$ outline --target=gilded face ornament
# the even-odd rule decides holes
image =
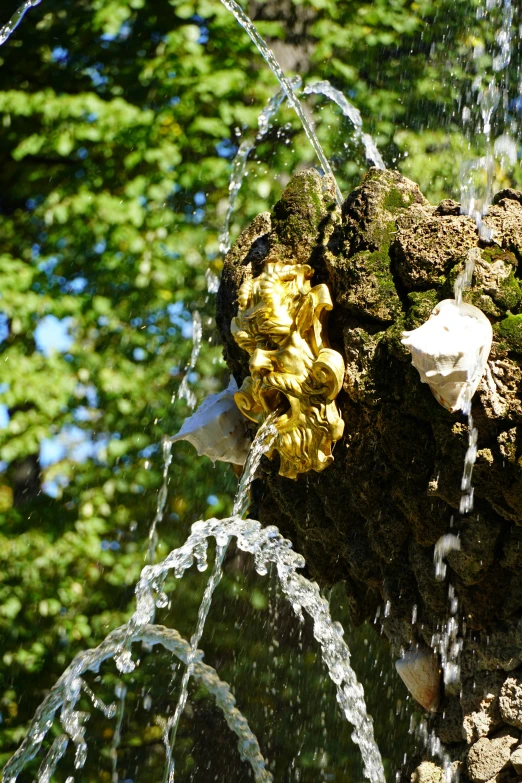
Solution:
[[[306,264],[288,264],[277,262],[267,264],[259,277],[247,279],[240,288],[238,315],[232,319],[231,330],[237,344],[248,352],[250,373],[234,396],[237,406],[246,417],[260,425],[274,411],[278,413],[275,423],[278,432],[270,458],[276,450],[280,455],[280,475],[295,479],[298,474],[312,470],[321,471],[333,461],[331,445],[341,438],[345,426],[334,401],[343,384],[344,364],[341,354],[329,347],[326,330],[326,318],[333,305],[327,285],[321,284],[312,287],[310,281],[314,270]]]

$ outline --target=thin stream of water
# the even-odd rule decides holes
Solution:
[[[0,46],[5,43],[24,18],[27,11],[40,4],[41,0],[25,0],[25,2],[20,6],[7,23],[0,28]]]
[[[432,648],[438,652],[445,686],[449,687],[458,685],[460,678],[460,656],[463,645],[461,633],[461,621],[458,610],[459,605],[454,586],[450,583],[448,587],[448,614],[445,622],[432,639]],[[477,356],[477,366],[469,373],[467,386],[463,398],[462,411],[468,420],[468,443],[461,482],[461,496],[459,510],[462,515],[472,512],[474,493],[472,483],[472,475],[477,453],[478,429],[474,426],[471,407],[473,383],[479,369]],[[461,545],[459,537],[449,533],[442,536],[436,543],[434,551],[435,578],[441,582],[446,578],[447,568],[444,558],[452,551],[460,551]],[[471,286],[475,265],[480,253],[479,248],[472,248],[468,252],[464,268],[457,278],[454,285],[454,299],[459,306],[462,302],[464,290]]]
[[[170,438],[164,437],[162,444],[163,460],[162,483],[158,495],[155,515],[150,527],[146,562],[151,564],[154,560],[158,541],[157,526],[162,522],[168,495],[169,470],[172,459],[172,451],[173,443]],[[190,359],[177,392],[172,393],[171,404],[175,402],[177,397],[184,398],[191,409],[195,407],[197,401],[194,393],[189,386],[190,374],[194,369],[198,360],[202,341],[202,324],[200,315],[198,311],[194,311],[192,318],[192,338],[193,342]]]
[[[479,121],[473,130],[475,136],[482,134],[484,138],[486,153],[477,159],[465,162],[462,168],[461,203],[461,213],[468,215],[474,219],[481,239],[489,243],[493,237],[492,231],[484,222],[483,218],[492,202],[495,167],[495,152],[504,150],[510,139],[500,137],[492,145],[492,131],[494,118],[502,97],[502,92],[508,94],[507,83],[502,86],[497,76],[506,69],[511,59],[511,35],[513,19],[511,0],[487,0],[477,10],[477,19],[481,19],[502,5],[501,25],[495,36],[499,50],[492,54],[492,75],[483,70],[478,73],[475,82],[477,92],[476,102],[479,107]],[[459,632],[458,601],[452,584],[448,588],[448,616],[445,626],[432,642],[439,651],[445,684],[458,683],[460,676],[460,653],[463,646]],[[468,421],[468,442],[461,481],[461,496],[459,510],[462,515],[472,512],[474,501],[472,475],[477,453],[478,431],[473,422],[471,391],[475,369],[470,375],[467,392],[464,397],[462,410]],[[454,296],[457,304],[461,304],[464,290],[471,286],[475,266],[481,251],[475,248],[468,252],[464,269],[455,281]],[[442,549],[446,547],[446,553],[460,547],[460,540],[454,536],[443,536],[435,549],[435,561],[436,577],[443,580],[447,567],[442,564]],[[464,114],[471,117],[471,107],[464,107]],[[476,50],[475,57],[481,54],[480,50]],[[477,173],[482,181],[476,182]],[[504,107],[509,102],[503,100]]]
[[[343,198],[330,165],[319,141],[303,111],[301,104],[295,95],[291,83],[286,77],[272,50],[268,47],[252,22],[235,0],[220,0],[223,4],[235,17],[239,24],[243,27],[278,80],[286,94],[289,105],[294,109],[315,152],[325,175],[331,179],[335,187],[337,205],[342,206]]]
[[[119,779],[117,770],[118,760],[118,751],[121,741],[122,727],[125,708],[125,701],[127,692],[127,688],[120,682],[115,689],[115,694],[118,700],[116,720],[116,725],[113,736],[110,753],[112,761],[112,770],[111,783],[118,783]]]
[[[331,85],[328,80],[323,80],[306,86],[304,90],[304,94],[319,94],[328,98],[337,104],[341,109],[343,113],[352,123],[355,129],[356,138],[360,139],[364,147],[367,160],[374,166],[382,170],[386,170],[386,166],[373,138],[362,130],[363,124],[362,118],[359,110],[350,103],[342,92]]]
[[[233,168],[229,183],[229,200],[227,210],[223,224],[218,236],[219,242],[219,250],[224,256],[230,249],[230,223],[234,209],[237,196],[241,187],[245,174],[249,154],[254,149],[254,145],[248,140],[243,140],[240,145],[233,162]]]
[[[154,560],[158,541],[157,526],[162,522],[168,495],[168,483],[169,479],[168,474],[170,465],[172,461],[172,450],[173,442],[168,438],[164,438],[162,443],[163,457],[163,464],[162,483],[158,494],[156,510],[154,518],[149,530],[149,538],[146,562],[151,564]]]
[[[38,783],[50,783],[51,777],[55,770],[57,765],[66,752],[69,742],[69,737],[65,734],[60,734],[53,742],[40,767],[37,774],[37,779]]]
[[[476,103],[479,107],[479,121],[473,129],[474,136],[484,135],[485,155],[462,164],[461,213],[472,217],[475,221],[480,238],[487,243],[493,239],[493,232],[484,222],[484,217],[493,199],[494,191],[495,153],[509,154],[509,137],[500,137],[492,144],[493,120],[501,102],[504,107],[504,123],[507,119],[508,87],[506,71],[511,59],[513,12],[511,0],[485,0],[485,5],[480,5],[477,10],[477,19],[482,19],[501,6],[501,24],[494,37],[499,50],[492,54],[492,75],[485,70],[479,71],[475,80],[477,92]],[[457,684],[460,679],[460,655],[462,648],[458,610],[458,603],[453,584],[448,585],[448,615],[445,625],[431,643],[439,652],[445,685]],[[479,368],[475,368],[470,374],[467,390],[464,396],[462,411],[467,418],[468,426],[468,442],[461,481],[461,496],[459,510],[462,515],[468,514],[473,510],[474,498],[472,475],[477,455],[478,431],[473,422],[471,390],[474,376]],[[475,266],[481,251],[475,247],[468,252],[464,268],[455,281],[454,296],[457,304],[461,304],[464,290],[471,286]],[[437,579],[444,579],[447,570],[443,558],[451,549],[460,549],[460,539],[450,534],[440,539],[435,548],[435,574]],[[465,106],[463,115],[471,117],[471,107]],[[477,173],[483,179],[477,183],[476,179]],[[474,57],[482,53],[476,48]]]
[[[498,47],[497,53],[492,53],[492,76],[484,70],[477,75],[478,94],[477,101],[480,108],[481,125],[474,129],[475,135],[483,134],[485,139],[486,155],[464,164],[464,174],[461,192],[461,212],[474,218],[481,238],[486,241],[491,241],[493,237],[492,230],[485,225],[483,218],[492,202],[495,164],[495,148],[499,151],[505,150],[509,145],[509,137],[500,137],[492,148],[492,125],[497,109],[502,101],[504,108],[504,123],[507,119],[508,89],[506,70],[511,60],[513,13],[511,0],[486,0],[485,6],[481,5],[477,10],[477,19],[483,18],[498,8],[502,8],[500,26],[495,35],[495,41]],[[474,425],[471,410],[471,394],[466,394],[462,409],[468,420],[468,447],[466,452],[461,485],[462,494],[459,509],[461,514],[472,512],[474,496],[472,482],[472,474],[477,454],[478,431]],[[464,269],[455,282],[454,293],[457,304],[461,303],[464,289],[471,285],[476,262],[480,255],[480,250],[476,249],[469,250]],[[478,190],[473,178],[473,172],[483,172],[485,183],[482,198],[478,198]]]
[[[190,649],[186,668],[183,676],[178,700],[174,714],[166,723],[164,731],[164,740],[167,762],[165,766],[164,783],[173,783],[175,776],[175,768],[174,747],[179,723],[186,705],[189,683],[193,673],[193,667],[198,648],[204,629],[212,601],[213,595],[222,578],[223,572],[222,567],[229,543],[229,539],[222,542],[217,541],[214,565],[199,608],[196,628],[190,640]],[[273,423],[278,413],[274,411],[260,427],[252,444],[238,485],[232,511],[233,515],[241,517],[246,511],[248,503],[248,492],[262,457],[271,447],[277,434],[277,430]]]
[[[190,381],[190,375],[194,370],[200,353],[202,338],[202,325],[200,313],[196,309],[192,315],[192,339],[193,343],[190,360],[185,369],[185,372],[177,392],[174,392],[171,399],[171,403],[174,403],[177,398],[185,399],[190,409],[192,409],[196,406],[197,400],[195,395],[189,385]]]
[[[468,446],[465,457],[463,474],[461,481],[461,496],[459,509],[461,514],[466,514],[472,511],[474,495],[472,483],[472,474],[477,454],[478,430],[474,426],[471,407],[473,382],[479,369],[477,356],[477,364],[470,373],[467,386],[463,398],[462,411],[467,418],[468,424]],[[481,251],[477,248],[471,248],[468,252],[463,270],[458,276],[454,285],[454,297],[457,305],[461,305],[464,289],[471,287],[475,266]]]
[[[443,680],[446,687],[456,686],[460,680],[460,655],[463,643],[460,634],[460,622],[458,610],[458,602],[454,587],[450,582],[448,586],[448,614],[444,623],[430,641],[432,648],[438,653],[442,671]],[[468,381],[464,396],[462,410],[468,421],[468,447],[465,458],[461,487],[460,514],[469,513],[473,507],[473,489],[471,481],[473,468],[476,458],[476,448],[478,433],[473,424],[471,405],[473,381],[478,368],[474,368],[468,377]],[[434,556],[435,578],[439,581],[444,581],[447,573],[445,558],[450,552],[460,550],[461,542],[459,537],[451,533],[447,533],[439,538],[434,547]],[[481,252],[474,247],[468,253],[463,271],[458,276],[454,285],[454,299],[459,306],[462,302],[463,293],[471,284],[477,256]]]

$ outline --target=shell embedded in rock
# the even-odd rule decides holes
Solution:
[[[188,440],[196,449],[199,456],[206,455],[214,462],[219,461],[230,462],[240,466],[244,465],[250,446],[250,441],[246,436],[245,421],[234,400],[234,394],[239,389],[232,376],[226,390],[216,394],[209,395],[192,415],[186,419],[178,433],[172,437],[171,441]]]
[[[428,320],[414,331],[404,332],[402,342],[412,352],[412,363],[419,372],[422,382],[427,383],[438,402],[451,412],[464,409],[475,392],[485,371],[492,340],[492,328],[488,319],[480,309],[472,305],[448,299],[440,302],[433,310]]]
[[[416,649],[406,652],[395,664],[398,674],[415,700],[429,712],[436,712],[439,703],[441,692],[441,673],[438,660],[432,652],[420,649]]]

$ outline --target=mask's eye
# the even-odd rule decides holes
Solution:
[[[278,349],[278,345],[276,341],[266,338],[258,343],[258,347],[264,350],[270,351],[274,351]]]

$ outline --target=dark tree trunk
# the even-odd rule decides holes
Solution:
[[[311,576],[325,586],[344,580],[355,623],[374,618],[379,609],[383,630],[397,654],[415,645],[433,649],[450,616],[449,586],[457,602],[458,634],[463,643],[460,681],[445,689],[438,710],[429,720],[464,775],[479,783],[495,779],[522,780],[515,770],[522,719],[522,294],[519,266],[522,261],[522,194],[508,189],[498,194],[485,220],[495,233],[490,245],[480,241],[473,220],[460,214],[459,205],[449,200],[431,207],[415,185],[396,172],[372,169],[339,211],[334,204],[332,191],[314,171],[302,172],[292,180],[272,213],[261,214],[242,234],[227,257],[218,302],[218,322],[224,342],[226,359],[239,384],[248,373],[248,356],[233,342],[229,323],[237,311],[237,290],[246,275],[259,275],[267,256],[309,263],[315,271],[314,283],[327,282],[335,305],[328,325],[331,341],[347,363],[343,390],[337,399],[345,424],[345,435],[334,448],[334,463],[323,472],[303,474],[295,481],[278,476],[278,462],[266,460],[257,509],[262,523],[275,523],[305,557]],[[488,371],[473,399],[473,418],[478,430],[478,454],[473,476],[475,501],[472,513],[459,515],[460,484],[468,441],[467,418],[445,411],[422,382],[401,339],[401,332],[423,324],[438,301],[453,297],[453,283],[471,247],[480,250],[471,287],[463,299],[481,308],[493,325],[494,336]],[[460,550],[448,553],[446,580],[435,580],[434,545],[447,532],[460,537]],[[426,763],[416,771],[416,780],[438,779],[440,772]]]

